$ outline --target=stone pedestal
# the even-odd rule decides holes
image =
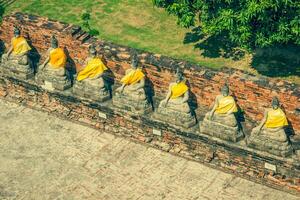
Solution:
[[[291,144],[293,148],[294,149],[300,151],[300,136],[299,135],[295,135],[291,137],[290,138]]]
[[[254,133],[254,131],[253,130],[251,134],[246,140],[247,146],[258,150],[265,151],[274,155],[285,157],[290,155],[293,154],[293,149],[291,145],[287,139],[284,141],[280,141],[272,139],[269,137],[267,132],[262,130],[262,131],[258,133]],[[283,129],[281,129],[279,134],[285,134]]]
[[[37,73],[36,77],[36,81],[45,89],[50,91],[57,90],[62,91],[68,89],[72,86],[71,81],[67,76],[68,75],[60,76],[56,75],[53,73],[51,73],[46,70],[41,70]]]
[[[94,100],[94,101],[103,102],[110,99],[110,95],[108,90],[104,87],[100,87],[100,84],[93,84],[92,85],[91,80],[84,80],[82,81],[76,81],[74,85],[73,86],[73,92],[75,95],[85,99]],[[96,80],[92,80],[96,82],[98,81]]]
[[[144,114],[148,113],[152,111],[152,109],[151,105],[146,97],[144,89],[140,89],[137,91],[135,91],[131,93],[128,90],[127,92],[125,91],[122,93],[116,92],[114,96],[113,97],[113,105],[120,109],[124,110],[137,114]]]
[[[34,77],[34,70],[30,64],[25,65],[19,64],[17,60],[11,60],[5,61],[2,60],[1,64],[0,62],[0,70],[2,74],[6,75],[20,79],[25,80],[30,79]]]
[[[244,138],[244,136],[243,131],[239,128],[236,120],[234,115],[233,114],[225,117],[222,119],[222,117],[215,115],[211,121],[208,117],[207,113],[205,117],[203,120],[200,124],[200,132],[220,139],[233,142],[237,142]]]
[[[176,107],[172,107],[167,106],[165,107],[161,105],[160,105],[156,111],[153,115],[153,118],[171,124],[185,128],[190,128],[196,125],[196,119],[195,117],[191,112],[187,103],[183,103],[186,105],[182,105],[183,106],[188,108],[184,110],[188,110],[188,112],[184,112],[176,109],[172,109]],[[176,105],[179,107],[181,106],[181,105]]]

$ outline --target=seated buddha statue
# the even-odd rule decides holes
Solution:
[[[233,97],[229,95],[229,87],[226,85],[221,88],[221,94],[216,97],[212,110],[206,114],[203,120],[200,124],[200,132],[206,134],[226,140],[236,142],[244,136],[242,131],[238,125],[238,121],[236,119],[235,114],[238,110],[236,103]]]
[[[138,60],[136,56],[133,56],[132,61],[131,68],[127,70],[126,69],[125,75],[121,80],[122,85],[118,88],[116,90],[115,94],[113,98],[113,104],[118,107],[138,114],[142,114],[151,110],[151,107],[148,101],[145,90],[145,75],[142,70],[142,69],[138,67]]]
[[[157,110],[154,114],[153,117],[162,121],[186,128],[190,128],[196,124],[196,119],[192,112],[188,103],[189,97],[189,89],[187,85],[182,72],[181,71],[177,71],[176,76],[176,81],[171,83],[170,83],[169,87],[168,92],[165,99],[161,101]]]
[[[48,50],[46,59],[43,64],[39,66],[38,71],[36,78],[37,82],[43,85],[41,86],[44,87],[48,87],[48,89],[52,90],[56,89],[59,90],[63,90],[67,89],[71,87],[71,81],[67,75],[66,72],[66,67],[67,57],[63,49],[58,47],[58,41],[53,35],[51,38],[51,46]]]
[[[247,139],[247,145],[250,147],[261,150],[266,151],[272,154],[280,156],[285,156],[290,155],[293,151],[292,147],[290,144],[284,129],[284,127],[288,125],[288,122],[286,117],[280,106],[278,98],[274,97],[272,100],[272,108],[267,109],[264,114],[264,117],[260,124],[252,130],[251,135]]]
[[[31,63],[28,57],[28,54],[31,49],[25,38],[21,36],[21,32],[19,28],[15,27],[14,32],[14,36],[11,41],[11,46],[8,51],[7,53],[2,55],[2,60],[1,64],[2,68],[5,72],[5,73],[12,74],[18,77],[19,78],[28,79],[33,77],[34,75],[34,71],[31,65]]]
[[[103,78],[105,71],[108,69],[102,61],[102,59],[98,56],[97,51],[94,45],[89,46],[89,55],[85,62],[85,65],[83,69],[77,73],[77,76],[76,81],[73,88],[73,93],[74,93],[78,96],[85,98],[102,102],[109,99],[111,97],[110,96],[105,84],[105,80]]]

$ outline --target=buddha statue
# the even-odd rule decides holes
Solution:
[[[34,71],[32,67],[31,62],[28,56],[28,54],[31,49],[25,38],[21,36],[21,32],[19,28],[15,27],[14,32],[14,36],[11,41],[11,46],[9,49],[7,53],[2,55],[2,62],[1,60],[2,71],[7,74],[11,74],[19,78],[26,79],[32,78],[34,75]]]
[[[186,128],[190,128],[196,124],[196,119],[192,112],[188,103],[189,97],[189,89],[187,85],[182,72],[177,70],[175,82],[170,83],[167,94],[165,99],[161,101],[157,110],[154,114],[153,117],[162,121]]]
[[[145,75],[142,70],[142,69],[138,67],[138,60],[136,56],[133,56],[132,60],[131,67],[130,69],[126,70],[125,75],[121,80],[122,85],[118,88],[116,90],[115,94],[113,98],[113,104],[117,107],[130,111],[137,114],[143,114],[152,110],[151,106],[146,95],[145,88]]]
[[[252,130],[251,134],[246,140],[248,146],[259,150],[266,151],[272,154],[280,156],[286,156],[292,154],[293,150],[285,132],[284,127],[288,125],[288,122],[285,114],[280,107],[279,101],[277,97],[272,98],[272,108],[267,109],[264,114],[264,117],[260,124]]]
[[[77,95],[78,96],[88,99],[93,100],[100,102],[102,102],[109,99],[110,95],[106,87],[105,81],[103,78],[105,71],[108,69],[102,61],[102,59],[98,56],[97,51],[94,45],[89,46],[89,55],[85,62],[85,65],[83,69],[77,73],[77,76],[76,81],[73,88],[73,93]]]
[[[206,114],[203,120],[200,124],[200,133],[206,134],[225,140],[233,142],[236,142],[241,139],[244,135],[236,119],[235,114],[238,110],[236,103],[233,97],[229,95],[229,87],[225,84],[221,89],[221,94],[216,97],[212,110]]]
[[[43,64],[39,65],[38,72],[36,78],[37,82],[41,84],[44,88],[51,90],[57,89],[62,91],[71,87],[71,81],[67,75],[66,65],[67,59],[67,57],[63,49],[58,47],[58,40],[54,37],[56,36],[52,36],[51,39],[51,46],[48,50],[46,59]]]

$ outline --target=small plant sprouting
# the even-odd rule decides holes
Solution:
[[[95,36],[99,35],[99,31],[95,29],[91,28],[90,23],[91,17],[90,12],[86,11],[81,15],[82,22],[83,20],[82,26],[86,29],[88,30],[89,34]]]

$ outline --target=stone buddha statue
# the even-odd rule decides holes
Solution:
[[[200,125],[200,132],[206,134],[223,139],[229,141],[236,142],[244,136],[242,131],[239,126],[234,113],[236,113],[238,110],[236,103],[233,97],[229,95],[229,87],[225,84],[221,89],[221,94],[216,97],[212,110],[205,115],[204,119]]]
[[[21,32],[19,28],[15,27],[14,32],[14,36],[11,41],[11,46],[8,51],[7,53],[2,55],[2,59],[1,66],[3,67],[3,71],[6,73],[11,74],[20,78],[26,79],[31,78],[34,76],[34,71],[31,65],[31,63],[28,57],[28,54],[31,49],[25,38],[21,36]]]
[[[264,151],[266,151],[272,154],[280,156],[285,156],[290,155],[293,151],[292,147],[290,144],[284,129],[284,127],[288,125],[288,122],[285,114],[280,107],[279,101],[277,97],[274,97],[272,101],[272,108],[267,109],[264,114],[264,117],[260,124],[252,130],[251,135],[247,139],[247,146]]]
[[[109,99],[110,95],[106,87],[105,81],[103,78],[105,71],[108,69],[102,61],[102,59],[98,56],[97,51],[94,45],[89,46],[89,55],[85,62],[85,65],[83,69],[77,73],[77,76],[76,81],[73,88],[73,93],[74,93],[79,96],[93,100],[97,101],[102,102]]]
[[[163,121],[179,126],[186,128],[190,128],[196,124],[196,119],[192,112],[188,103],[189,97],[189,89],[187,85],[182,72],[178,70],[176,74],[176,78],[175,82],[170,83],[167,95],[165,99],[161,101],[157,110],[154,114],[153,117],[162,121]]]
[[[113,104],[118,107],[138,114],[142,114],[151,110],[151,106],[148,101],[145,90],[145,75],[142,70],[142,69],[138,67],[138,60],[136,56],[133,56],[132,60],[131,67],[130,69],[126,70],[125,75],[121,80],[122,85],[118,88],[116,90],[115,94],[113,98]]]
[[[66,72],[66,67],[67,57],[63,49],[58,47],[58,40],[54,37],[56,36],[52,36],[51,39],[51,46],[48,50],[47,53],[47,57],[44,63],[39,66],[38,71],[36,78],[37,82],[47,89],[53,90],[55,89],[59,90],[63,90],[67,89],[71,87],[71,81],[67,75]]]

